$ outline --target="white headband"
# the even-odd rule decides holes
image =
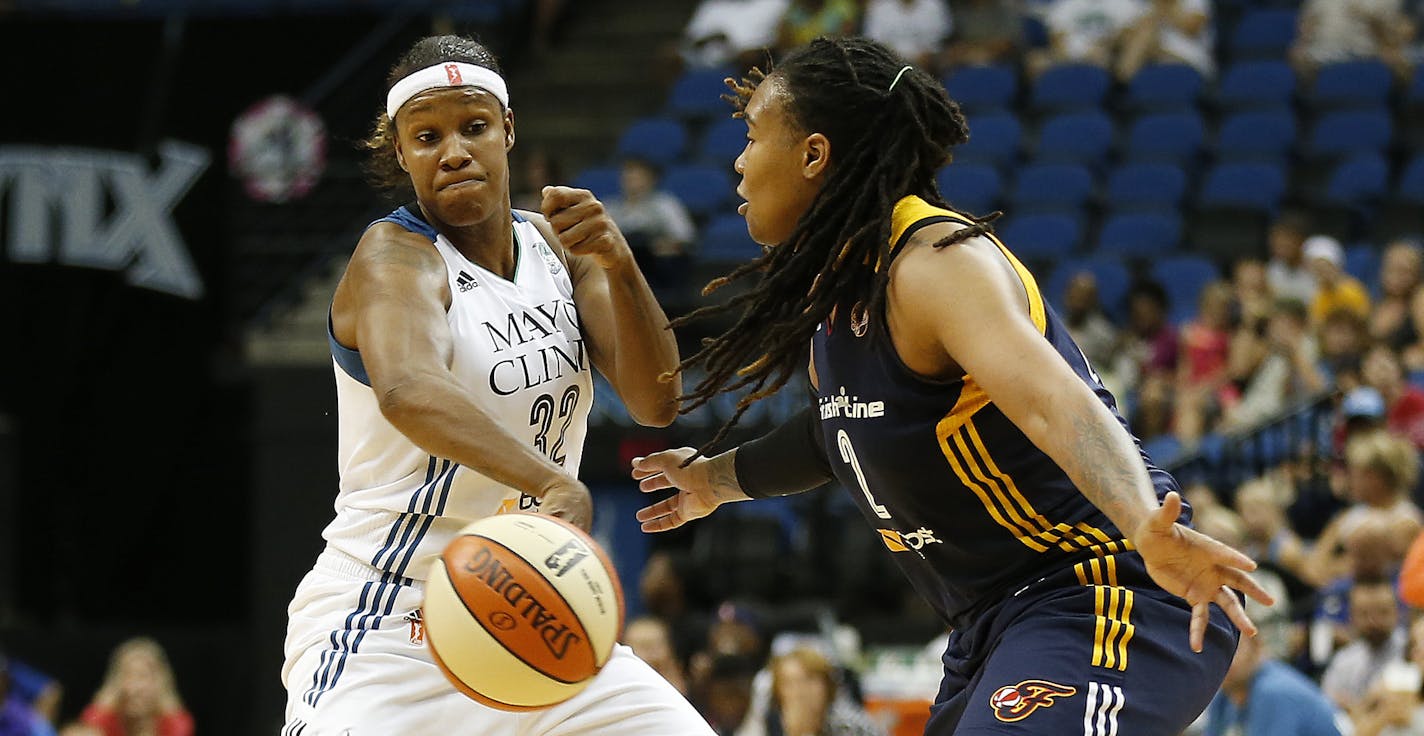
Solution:
[[[397,82],[388,93],[386,107],[388,118],[393,119],[401,106],[418,94],[427,90],[446,87],[475,86],[495,96],[505,108],[509,108],[509,95],[505,81],[499,74],[485,67],[463,62],[445,62],[416,71]]]

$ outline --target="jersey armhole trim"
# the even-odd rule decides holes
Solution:
[[[327,334],[331,354],[338,366],[353,379],[368,387],[372,386],[359,351],[340,344],[334,335],[334,327],[329,313]]]
[[[941,223],[963,223],[962,220],[946,215],[931,215],[915,221],[907,226],[891,248],[890,255],[891,260],[906,245],[911,237],[919,230],[929,225]]]
[[[388,222],[396,225],[410,232],[418,234],[428,238],[433,242],[437,239],[438,233],[434,227],[424,219],[420,213],[418,206],[412,204],[401,206],[387,215],[373,221],[368,225],[367,229],[379,223]]]

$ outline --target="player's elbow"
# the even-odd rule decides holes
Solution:
[[[417,381],[399,380],[377,389],[378,405],[381,415],[398,429],[408,423],[411,417],[418,416],[423,410],[422,392]]]
[[[658,400],[641,402],[642,406],[628,405],[629,416],[640,425],[659,428],[671,425],[675,420],[678,414],[679,403],[676,396],[672,395]]]

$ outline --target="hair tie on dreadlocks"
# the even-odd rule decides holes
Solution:
[[[894,88],[899,82],[902,76],[908,71],[912,69],[912,65],[906,65],[901,68],[887,90],[887,94],[893,92]]]

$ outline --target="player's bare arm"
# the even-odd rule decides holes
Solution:
[[[389,224],[379,224],[366,231],[336,292],[332,307],[333,331],[339,342],[359,350],[384,417],[415,444],[436,457],[447,458],[545,502],[544,510],[587,528],[592,512],[586,488],[559,466],[496,422],[455,378],[450,369],[453,344],[445,314],[451,299],[444,263],[429,241]]]
[[[1142,459],[1128,433],[1040,334],[1030,318],[1025,291],[993,243],[982,237],[939,250],[933,244],[959,227],[943,223],[924,228],[894,263],[887,300],[887,317],[895,347],[908,367],[933,377],[960,370],[972,376],[1001,411],[1064,470],[1087,499],[1099,507],[1138,549],[1154,579],[1165,589],[1192,603],[1191,644],[1199,652],[1206,624],[1208,603],[1217,602],[1245,632],[1256,632],[1231,587],[1269,604],[1271,597],[1248,575],[1256,563],[1230,547],[1176,523],[1182,504],[1175,492],[1159,505]]]
[[[574,287],[574,297],[593,364],[610,381],[635,421],[646,426],[667,426],[675,419],[681,390],[680,376],[664,380],[677,366],[679,358],[675,335],[667,327],[668,320],[632,256],[631,248],[600,202],[587,190],[563,187],[546,187],[542,203],[545,218],[531,218],[553,244],[561,244],[568,255],[568,263]]]

